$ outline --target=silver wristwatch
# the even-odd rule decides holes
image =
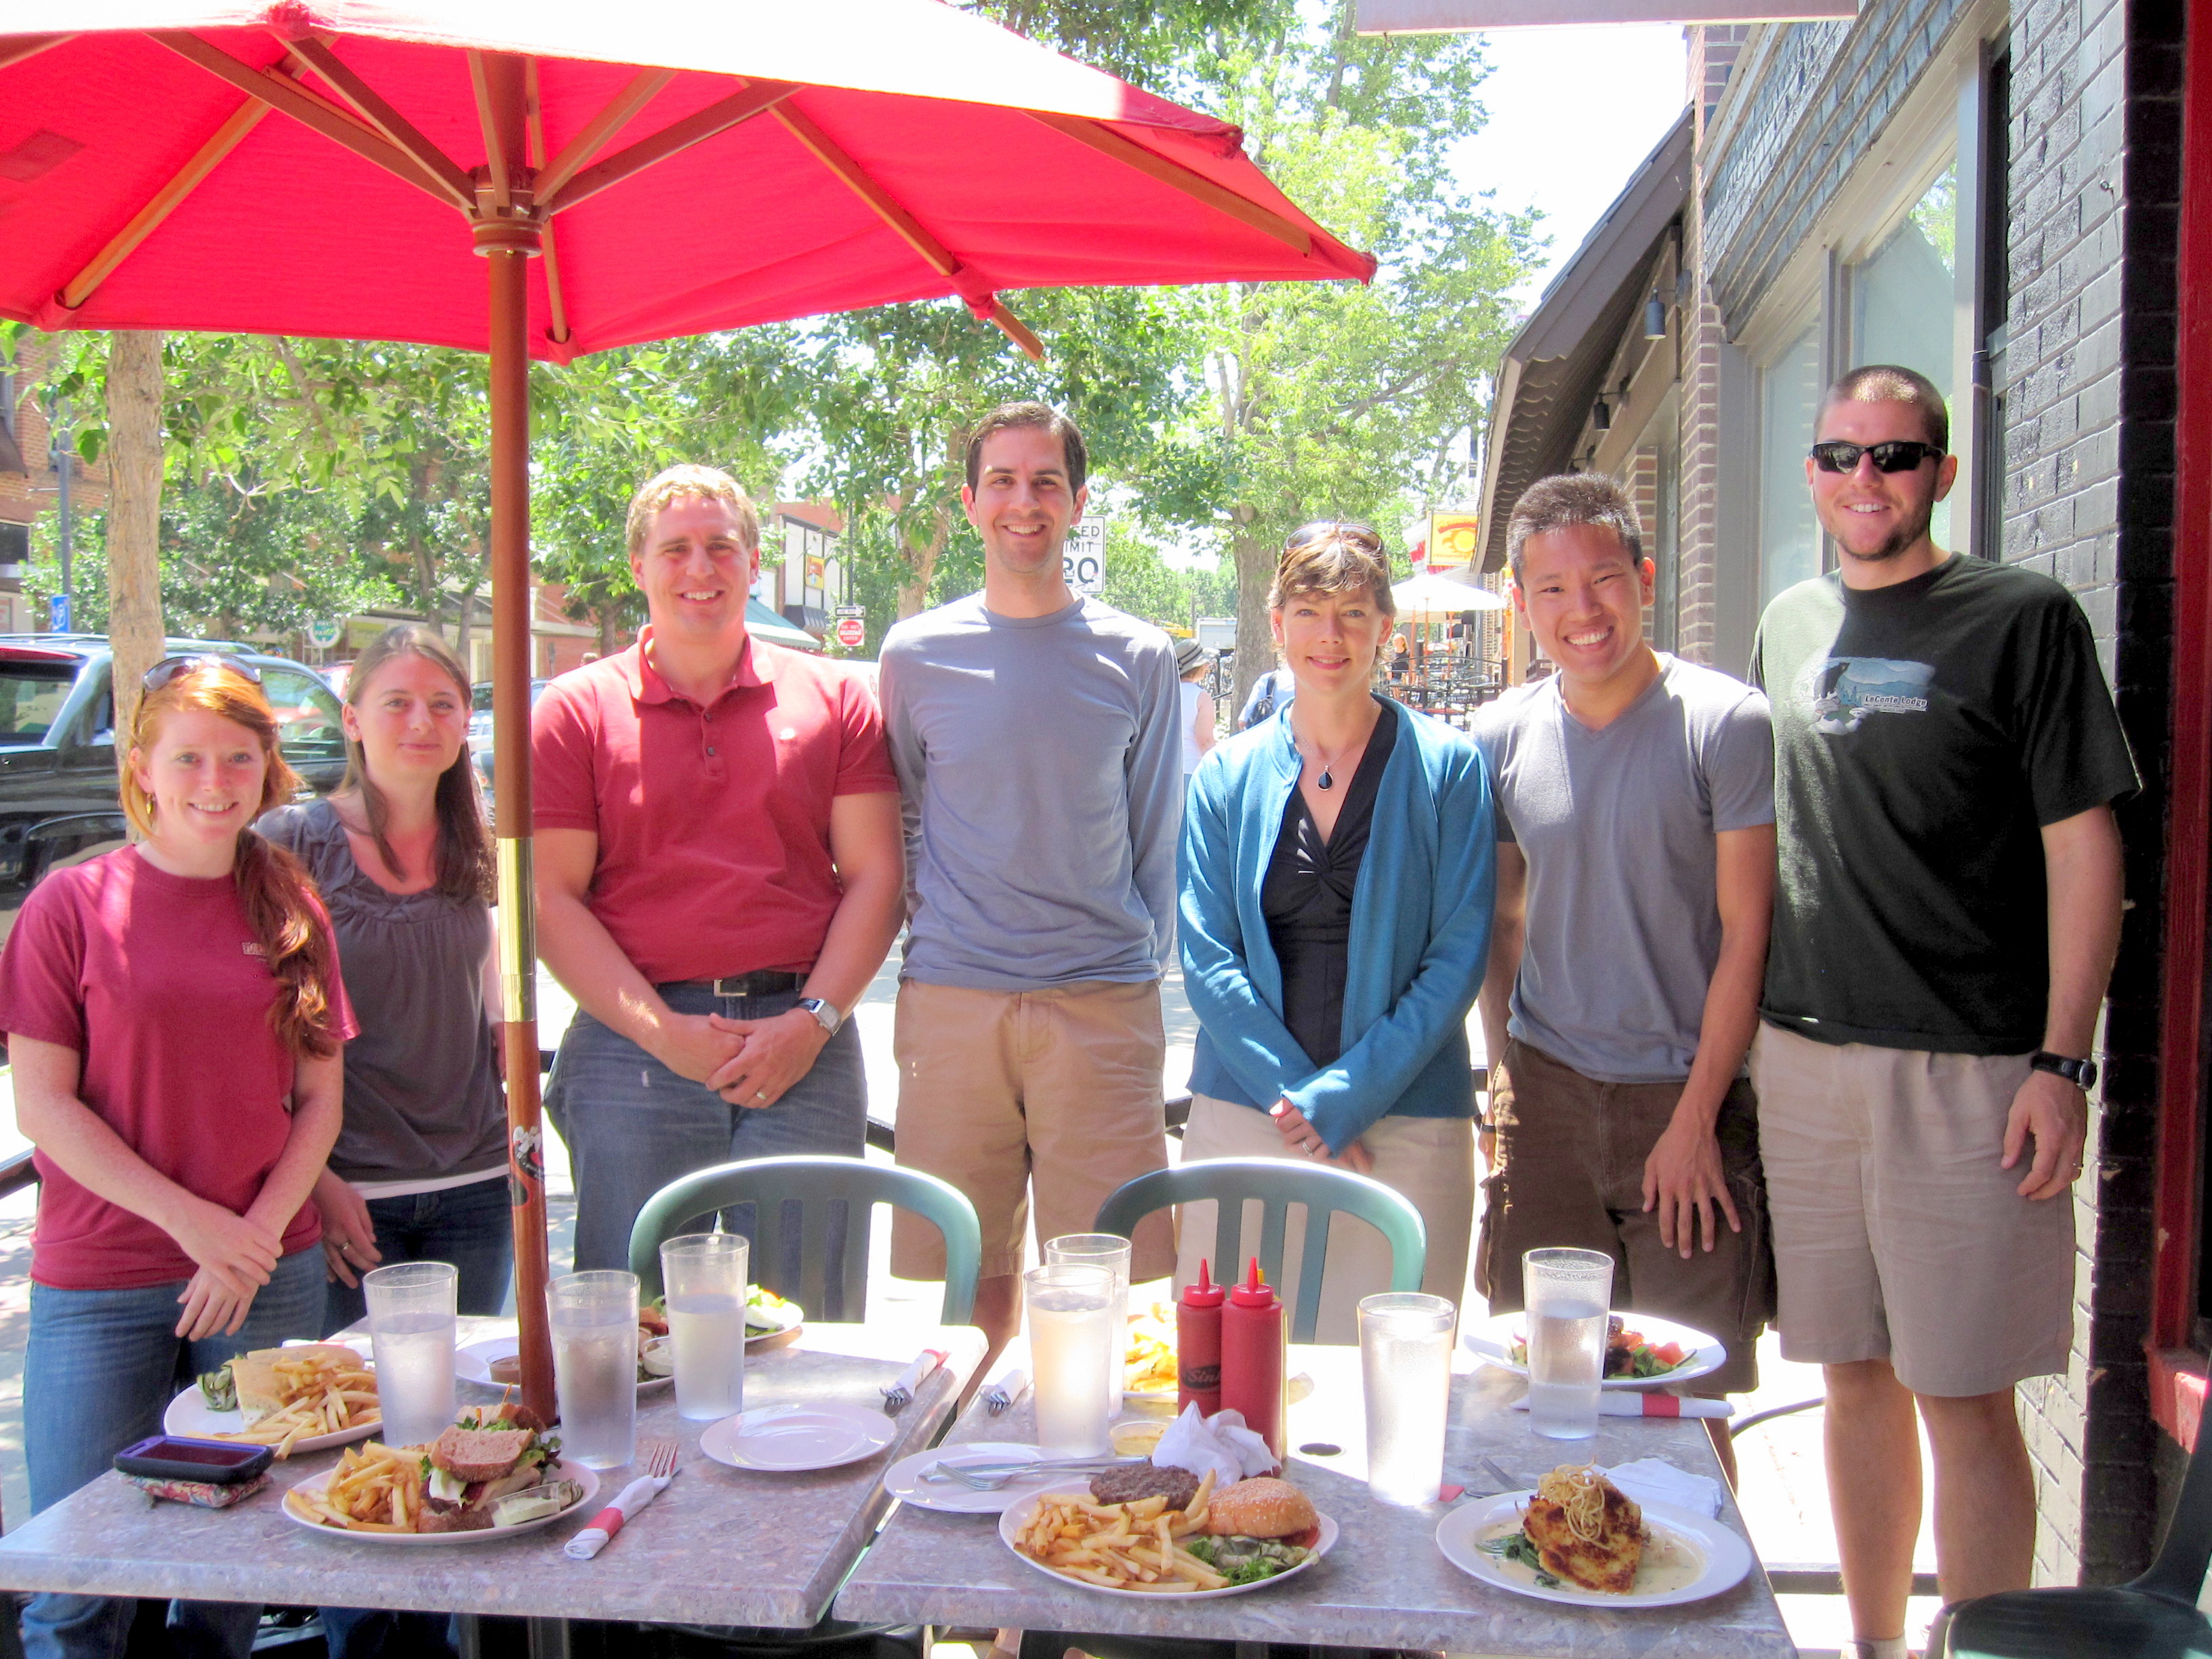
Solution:
[[[820,997],[800,998],[795,1006],[808,1012],[821,1024],[826,1035],[834,1036],[843,1024],[845,1017],[834,1005]]]

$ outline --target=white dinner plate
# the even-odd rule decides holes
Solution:
[[[490,1375],[489,1367],[494,1362],[515,1356],[519,1352],[519,1338],[514,1335],[485,1337],[457,1347],[455,1356],[455,1375],[460,1378],[494,1387],[512,1386],[498,1383]],[[641,1380],[637,1385],[638,1393],[653,1392],[672,1385],[672,1375]]]
[[[214,1411],[196,1383],[174,1398],[164,1413],[163,1431],[174,1436],[201,1438],[236,1434],[246,1427],[243,1413],[236,1408],[228,1412]],[[298,1454],[329,1449],[370,1437],[381,1427],[380,1413],[333,1433],[305,1437],[294,1443],[291,1452]],[[337,1345],[350,1347],[368,1359],[370,1349],[367,1337],[337,1340]],[[288,1342],[283,1346],[304,1346],[300,1342]]]
[[[701,1435],[702,1453],[731,1467],[761,1471],[796,1472],[829,1468],[863,1460],[880,1451],[897,1437],[896,1425],[881,1409],[848,1404],[831,1403],[818,1405],[785,1405],[752,1409],[711,1424]]]
[[[1691,1351],[1687,1358],[1672,1370],[1646,1378],[1604,1378],[1601,1387],[1613,1390],[1641,1390],[1666,1387],[1708,1375],[1727,1363],[1728,1349],[1717,1337],[1688,1326],[1652,1316],[1620,1312],[1628,1329],[1640,1331],[1652,1346],[1674,1340]],[[1526,1363],[1509,1358],[1510,1344],[1526,1337],[1528,1317],[1524,1312],[1497,1315],[1463,1331],[1462,1340],[1468,1349],[1486,1362],[1524,1376],[1528,1374]]]
[[[1066,1483],[1066,1470],[1015,1477],[994,1490],[974,1490],[953,1480],[930,1481],[921,1479],[921,1472],[941,1461],[953,1463],[1000,1462],[1018,1458],[1037,1460],[1046,1455],[1037,1445],[1015,1443],[980,1442],[944,1446],[902,1458],[886,1471],[883,1482],[889,1495],[921,1508],[959,1514],[997,1514],[1054,1485]]]
[[[1128,1599],[1158,1602],[1163,1592],[1114,1589],[1065,1574],[1022,1552],[1017,1546],[1022,1532],[1035,1520],[1038,1506],[1047,1497],[1089,1497],[1088,1487],[1073,1488],[1063,1486],[1059,1491],[1032,1494],[1005,1510],[1000,1516],[999,1531],[1002,1540],[1015,1557],[1061,1586]],[[1305,1560],[1283,1572],[1249,1583],[1212,1589],[1194,1589],[1172,1598],[1178,1601],[1226,1597],[1274,1588],[1309,1570],[1334,1546],[1340,1534],[1336,1522],[1326,1514],[1316,1514],[1320,1536]]]
[[[1747,1575],[1753,1556],[1747,1540],[1720,1522],[1675,1506],[1649,1503],[1639,1505],[1648,1529],[1673,1534],[1674,1541],[1697,1557],[1701,1567],[1692,1581],[1671,1589],[1618,1595],[1587,1589],[1562,1581],[1557,1588],[1544,1588],[1519,1577],[1508,1565],[1481,1551],[1478,1542],[1495,1526],[1516,1519],[1534,1492],[1522,1490],[1470,1501],[1446,1516],[1436,1531],[1437,1547],[1454,1565],[1482,1582],[1531,1598],[1578,1606],[1626,1609],[1662,1607],[1700,1601],[1731,1589]]]
[[[588,1510],[600,1490],[596,1472],[580,1464],[556,1459],[546,1470],[545,1480],[568,1479],[580,1483],[581,1496],[569,1506],[552,1515],[511,1527],[437,1534],[386,1533],[348,1529],[312,1521],[297,1513],[288,1503],[279,1505],[287,1521],[318,1535],[375,1547],[435,1547],[493,1543],[534,1532]],[[319,1493],[336,1470],[329,1470],[297,1483],[293,1490]]]

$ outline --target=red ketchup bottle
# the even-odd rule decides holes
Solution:
[[[1285,1304],[1261,1279],[1256,1257],[1250,1261],[1247,1280],[1231,1290],[1222,1318],[1220,1408],[1239,1410],[1248,1428],[1262,1437],[1279,1462],[1285,1451],[1286,1328]]]
[[[1224,1288],[1211,1282],[1206,1261],[1201,1260],[1200,1282],[1186,1287],[1177,1308],[1178,1413],[1196,1402],[1202,1416],[1211,1416],[1221,1409],[1223,1310],[1226,1295]]]

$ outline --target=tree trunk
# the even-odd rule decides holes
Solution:
[[[161,337],[157,331],[116,331],[111,335],[108,380],[110,497],[106,540],[112,672],[118,761],[125,760],[143,677],[163,657],[165,635],[160,584],[159,526],[163,468]]]
[[[1242,710],[1258,677],[1278,665],[1266,599],[1276,565],[1271,544],[1241,530],[1231,539],[1237,579],[1237,646],[1231,718]],[[1241,519],[1250,510],[1238,509]]]
[[[898,615],[901,621],[920,613],[926,606],[936,562],[950,538],[950,511],[940,508],[933,517],[932,534],[926,543],[918,544],[908,538],[903,531],[900,532],[901,545],[911,578],[898,586]]]
[[[595,620],[598,629],[598,654],[603,659],[615,654],[618,648],[615,641],[617,619],[614,604],[611,600],[601,605],[595,612]]]

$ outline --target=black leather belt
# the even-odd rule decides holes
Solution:
[[[726,977],[663,982],[657,989],[704,990],[720,997],[732,998],[768,995],[798,991],[805,984],[805,975],[784,970],[760,970],[747,974]]]

